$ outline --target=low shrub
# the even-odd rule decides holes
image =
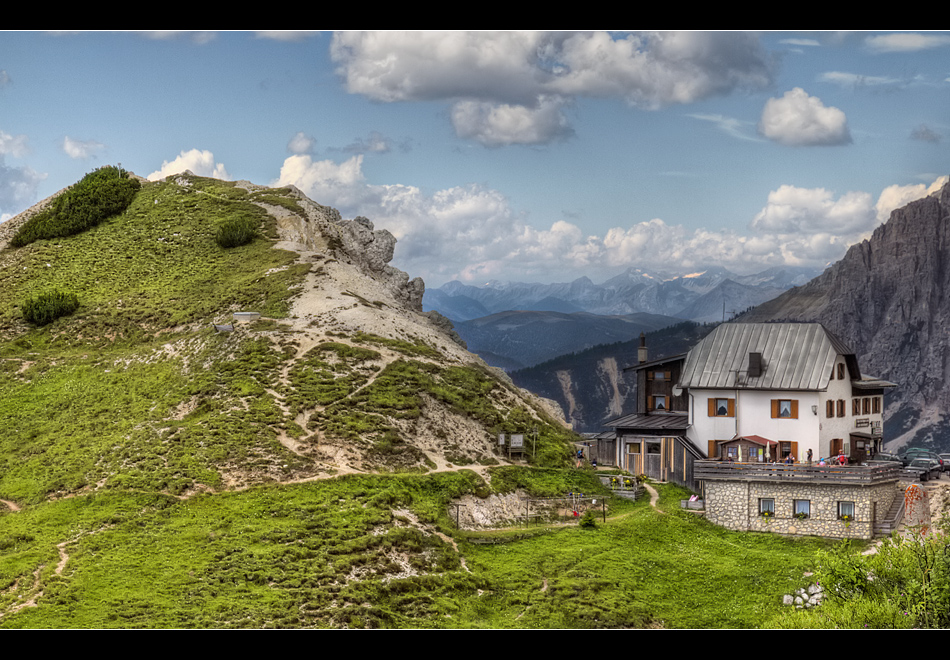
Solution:
[[[21,305],[21,311],[27,322],[37,326],[46,325],[61,317],[71,314],[79,307],[79,302],[76,294],[56,291],[41,294],[30,298]]]
[[[250,243],[257,235],[257,225],[252,219],[245,217],[233,217],[226,220],[218,227],[216,235],[216,240],[219,246],[223,248],[229,248],[236,247]]]

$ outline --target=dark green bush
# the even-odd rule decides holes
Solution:
[[[229,248],[244,245],[251,242],[257,236],[257,223],[246,217],[234,217],[226,220],[218,227],[216,238],[217,243],[224,248]]]
[[[11,240],[11,247],[21,247],[37,240],[69,236],[84,231],[125,210],[129,205],[140,187],[139,181],[129,177],[126,171],[113,166],[106,166],[90,173],[54,200],[49,207],[31,218],[22,225]]]
[[[30,298],[21,305],[21,311],[26,320],[33,325],[40,326],[46,325],[59,318],[71,314],[79,307],[78,297],[74,294],[57,291],[53,291]]]

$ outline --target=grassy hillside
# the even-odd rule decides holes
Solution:
[[[312,228],[317,221],[290,190],[250,190],[215,180],[183,175],[170,182],[141,183],[124,209],[66,236],[43,237],[0,251],[0,601],[0,627],[474,627],[753,627],[781,613],[780,596],[799,586],[822,541],[729,533],[679,511],[680,489],[664,486],[659,507],[613,499],[589,471],[567,468],[573,438],[534,401],[456,347],[347,262],[345,239],[335,233],[306,256],[277,248],[278,222],[261,204]],[[611,518],[590,528],[556,526],[472,534],[455,529],[451,512],[460,497],[517,491],[544,498],[579,491],[598,497]],[[74,296],[79,306],[44,324],[29,321],[23,304],[50,292]],[[494,446],[497,434],[538,429],[526,460],[514,465]],[[219,333],[212,327],[241,310],[259,311],[265,318]],[[314,314],[299,315],[299,301],[310,300]]]
[[[615,505],[609,522],[590,529],[571,527],[474,534],[455,531],[446,507],[452,497],[486,488],[472,471],[414,476],[350,476],[298,485],[270,486],[182,500],[154,493],[105,493],[61,500],[0,517],[0,627],[173,627],[528,628],[755,627],[782,613],[781,596],[807,583],[803,575],[823,541],[731,533],[677,510],[682,491],[665,486],[658,510],[645,501]],[[566,470],[546,475],[546,486],[597,488],[586,476]],[[771,570],[749,570],[750,566],[771,566]],[[523,475],[517,480],[530,485],[532,477]]]

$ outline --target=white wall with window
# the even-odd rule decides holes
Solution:
[[[819,457],[819,438],[823,409],[819,411],[820,392],[748,390],[694,390],[690,390],[690,426],[687,434],[697,446],[708,447],[710,441],[728,441],[738,436],[757,435],[773,441],[791,443],[795,448],[794,454],[797,461],[804,460],[810,447],[815,458]]]

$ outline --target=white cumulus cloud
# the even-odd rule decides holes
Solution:
[[[105,149],[105,145],[93,140],[80,141],[66,136],[61,145],[62,149],[70,158],[84,160],[93,157],[101,151]]]
[[[642,109],[653,109],[672,104],[684,104],[745,88],[760,89],[772,83],[773,62],[754,35],[747,33],[705,32],[615,34],[606,32],[408,32],[336,32],[331,43],[331,55],[348,92],[384,102],[445,101],[452,106],[450,115],[458,136],[493,146],[508,144],[540,144],[571,135],[562,107],[580,97],[617,98]]]
[[[14,136],[0,130],[0,155],[10,155],[16,157],[21,157],[25,155],[29,152],[28,141],[27,136],[21,134]]]
[[[473,101],[462,101],[455,104],[451,113],[452,123],[459,137],[475,140],[487,146],[498,146],[514,144],[539,144],[570,136],[573,132],[561,110],[563,102],[558,99],[545,97],[534,107]]]
[[[789,146],[814,146],[850,144],[852,140],[844,112],[834,107],[827,107],[816,97],[810,96],[802,89],[797,87],[785,93],[783,97],[769,99],[766,103],[760,119],[759,130],[762,135],[781,144]]]
[[[230,176],[222,163],[215,163],[215,158],[211,151],[205,150],[192,149],[187,151],[181,151],[178,157],[171,161],[164,161],[160,169],[148,175],[147,180],[154,181],[189,170],[195,175],[215,178],[223,180],[230,180]]]
[[[608,276],[630,265],[666,271],[672,263],[681,268],[703,268],[715,263],[742,273],[780,265],[824,266],[843,256],[848,246],[868,236],[890,210],[939,188],[946,177],[929,186],[892,186],[882,192],[876,202],[870,193],[855,191],[838,195],[823,188],[808,189],[787,185],[770,192],[763,210],[752,219],[748,235],[726,230],[692,229],[655,219],[610,228],[600,235],[590,235],[571,222],[559,219],[543,225],[529,224],[525,215],[512,209],[506,197],[498,191],[479,185],[456,186],[426,194],[417,187],[399,184],[381,185],[369,183],[362,172],[362,155],[338,163],[302,155],[287,157],[275,185],[293,184],[318,203],[336,207],[344,217],[367,216],[379,229],[387,229],[397,238],[394,265],[434,286],[452,279],[475,282],[492,278],[528,281],[566,281],[581,276]]]

